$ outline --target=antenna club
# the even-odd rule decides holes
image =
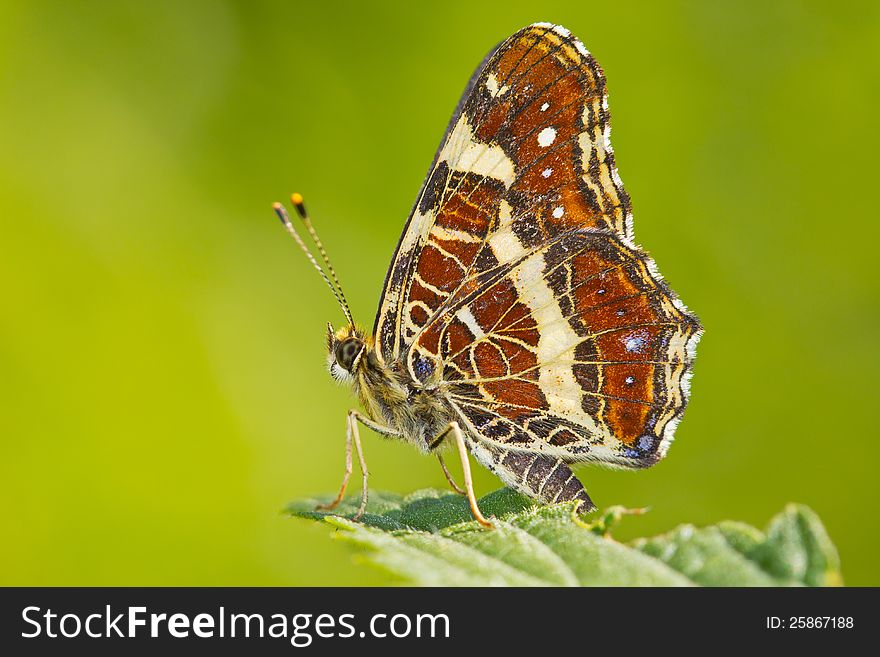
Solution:
[[[281,224],[286,224],[286,219],[285,215],[286,215],[283,205],[279,202],[275,202],[272,206],[273,210],[279,219],[283,223]]]
[[[298,193],[293,193],[291,196],[291,201],[296,209],[298,214],[301,218],[305,218],[307,215],[302,195]]]
[[[328,286],[339,304],[349,323],[353,324],[351,313],[337,276],[317,235],[309,219],[303,203],[303,198],[299,193],[291,194],[291,200],[301,218],[306,229],[313,240],[329,272],[329,277],[318,263],[291,223],[286,210],[281,203],[273,203],[273,209],[279,217],[288,232]]]

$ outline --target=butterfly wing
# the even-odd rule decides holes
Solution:
[[[687,401],[687,379],[700,329],[698,324],[657,275],[652,260],[619,237],[607,231],[583,229],[568,232],[524,254],[517,260],[486,274],[473,292],[454,294],[449,305],[420,332],[408,355],[417,376],[420,362],[441,371],[449,397],[474,435],[497,446],[540,453],[565,461],[595,461],[627,467],[646,467],[664,456]]]
[[[401,352],[435,311],[467,277],[507,259],[505,252],[481,248],[500,210],[513,219],[505,231],[496,235],[496,248],[505,240],[522,240],[530,246],[573,228],[596,227],[631,237],[630,204],[616,171],[609,139],[610,129],[604,73],[582,45],[562,28],[537,23],[516,33],[491,52],[473,75],[456,110],[404,230],[388,272],[374,328],[379,355],[388,362]]]
[[[375,327],[378,350],[384,361],[403,359],[413,381],[442,385],[476,445],[490,469],[516,451],[542,454],[556,464],[590,459],[631,467],[650,465],[663,455],[686,402],[688,373],[699,331],[698,323],[662,282],[651,261],[633,245],[630,205],[614,164],[604,77],[598,64],[575,38],[558,25],[534,24],[513,35],[491,53],[474,75],[435,159],[392,261]]]

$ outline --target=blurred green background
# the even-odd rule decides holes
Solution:
[[[874,245],[878,237],[877,207],[869,193],[877,185],[880,13],[873,2],[449,2],[430,4],[247,2],[4,2],[0,3],[0,282],[0,423],[1,584],[40,585],[304,585],[381,583],[383,576],[353,563],[349,550],[320,526],[284,518],[279,511],[290,499],[336,490],[343,465],[344,415],[353,402],[324,372],[324,324],[342,320],[333,299],[273,216],[269,204],[301,190],[338,267],[357,318],[371,327],[389,257],[444,129],[471,70],[500,39],[536,19],[561,23],[579,36],[607,70],[619,168],[634,201],[637,239],[653,253],[666,277],[705,323],[690,408],[668,458],[652,470],[636,473],[586,469],[579,472],[599,505],[652,506],[650,514],[624,522],[620,538],[655,533],[683,522],[709,523],[730,517],[761,526],[788,501],[806,502],[820,514],[841,551],[846,584],[880,586],[880,522],[876,476],[880,300]],[[434,460],[364,432],[373,488],[400,491],[446,484]],[[493,491],[499,482],[478,467],[477,492]]]

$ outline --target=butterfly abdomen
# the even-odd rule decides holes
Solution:
[[[580,503],[580,512],[588,512],[596,508],[580,481],[567,464],[552,455],[505,448],[479,441],[470,441],[469,448],[472,453],[507,485],[522,493],[547,504],[569,502]]]

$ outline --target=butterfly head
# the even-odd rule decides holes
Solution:
[[[327,346],[328,350],[327,361],[328,369],[333,378],[341,382],[348,382],[354,379],[368,350],[368,340],[360,329],[351,324],[335,331],[329,322],[327,328]]]

